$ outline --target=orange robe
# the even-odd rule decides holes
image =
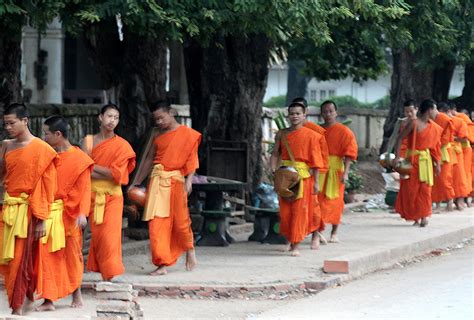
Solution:
[[[453,186],[455,194],[455,198],[466,197],[469,195],[472,186],[471,181],[468,181],[466,172],[466,168],[464,164],[464,158],[463,149],[460,141],[455,141],[453,145],[454,145],[454,152],[456,156],[456,161],[453,165]],[[452,117],[454,130],[454,133],[456,140],[462,140],[468,138],[467,124],[463,120],[458,117]]]
[[[348,158],[356,161],[358,153],[358,146],[353,132],[346,126],[337,122],[336,124],[326,128],[326,132],[325,135],[328,146],[329,156],[336,156],[340,158]],[[341,183],[339,178],[338,180],[339,190],[339,197],[335,199],[330,199],[325,195],[326,181],[323,181],[323,188],[319,194],[319,199],[324,223],[336,225],[340,224],[341,219],[344,207],[344,195],[345,185]],[[337,173],[340,179],[343,175],[343,169]]]
[[[400,190],[398,194],[395,206],[395,210],[406,220],[418,220],[422,218],[430,216],[432,212],[432,202],[431,191],[432,187],[428,184],[420,181],[419,176],[419,155],[414,155],[412,163],[413,168],[408,179],[402,179],[400,182]],[[416,132],[416,150],[424,150],[428,149],[434,162],[441,159],[441,152],[440,150],[441,144],[440,140],[442,129],[435,123],[429,120],[427,127],[420,132]],[[408,149],[413,151],[412,139],[413,131],[408,137]]]
[[[466,114],[457,112],[456,116],[462,119],[466,123],[467,127],[467,140],[469,141],[464,142],[462,147],[463,153],[465,171],[467,179],[467,184],[469,192],[468,196],[472,191],[472,182],[473,178],[472,173],[472,148],[471,146],[474,142],[474,124],[471,120]]]
[[[306,121],[304,125],[307,128],[311,129],[320,135],[321,135],[320,142],[320,148],[323,161],[323,168],[320,168],[319,175],[327,171],[328,165],[328,156],[329,156],[327,144],[325,137],[325,132],[326,130],[322,127],[310,121]],[[323,231],[325,228],[324,223],[322,220],[321,208],[320,208],[318,196],[312,195],[314,198],[313,202],[314,204],[314,208],[308,212],[312,215],[308,217],[308,231],[311,233],[316,230]]]
[[[50,213],[50,206],[54,199],[54,194],[56,190],[56,171],[54,163],[57,154],[49,145],[38,138],[34,138],[27,146],[7,152],[5,156],[5,167],[6,171],[4,183],[5,192],[12,197],[19,197],[21,193],[27,193],[29,202],[27,215],[28,225],[27,239],[15,237],[14,258],[6,264],[0,266],[0,272],[4,277],[9,304],[13,310],[22,307],[26,295],[32,301],[34,291],[41,295],[42,271],[40,267],[42,258],[40,254],[38,241],[34,241],[34,230],[37,220],[46,220]],[[2,222],[0,237],[0,257],[3,250],[3,236],[4,226]],[[3,210],[7,207],[4,203]]]
[[[437,124],[442,128],[441,141],[441,147],[445,146],[447,153],[449,156],[449,161],[445,161],[441,160],[441,171],[440,175],[434,177],[434,184],[432,188],[432,202],[438,202],[447,201],[453,199],[455,195],[453,185],[453,163],[455,155],[452,144],[454,142],[453,121],[449,116],[443,113],[439,112],[435,122]]]
[[[171,178],[170,212],[168,217],[155,217],[149,221],[149,225],[150,245],[153,265],[162,266],[169,266],[175,264],[182,253],[194,248],[194,241],[187,201],[187,195],[185,189],[184,183]],[[201,134],[194,130],[183,125],[176,129],[165,133],[155,138],[154,142],[156,149],[156,154],[154,160],[154,165],[161,164],[165,171],[170,171],[179,170],[183,177],[193,173],[199,168],[198,149],[201,139]]]
[[[308,233],[315,231],[319,228],[320,220],[320,213],[314,211],[319,207],[317,195],[313,195],[314,183],[314,175],[309,178],[303,179],[303,197],[293,201],[289,201],[279,198],[280,214],[280,233],[287,238],[290,243],[298,243],[302,241]],[[293,154],[296,162],[305,162],[310,168],[319,169],[323,169],[325,164],[321,151],[321,147],[323,136],[305,127],[303,127],[297,130],[289,132],[287,136],[288,143]],[[280,140],[281,160],[291,160],[284,143]]]
[[[125,269],[122,262],[122,244],[121,246],[122,232],[123,194],[105,196],[106,202],[103,223],[97,225],[94,221],[94,210],[96,193],[92,192],[91,212],[89,221],[92,235],[89,254],[86,269],[90,271],[100,272],[104,280],[109,280],[118,275],[124,273]],[[129,175],[135,167],[135,161],[136,155],[129,143],[117,135],[112,138],[105,140],[93,147],[91,157],[97,165],[109,168],[113,177],[113,183],[116,185],[127,185],[129,181]]]
[[[50,242],[41,245],[43,258],[42,268],[43,272],[42,297],[43,298],[55,301],[72,293],[81,285],[84,267],[82,252],[82,230],[78,227],[76,221],[80,214],[88,216],[91,202],[91,174],[93,166],[93,160],[80,149],[76,147],[72,147],[65,152],[59,153],[56,164],[58,187],[55,196],[55,200],[61,199],[64,205],[63,218],[66,240],[66,247],[55,252],[50,252]]]

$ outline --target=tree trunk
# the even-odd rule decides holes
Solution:
[[[461,96],[454,100],[459,107],[459,109],[467,109],[472,112],[474,109],[474,60],[473,60],[466,64],[464,74],[464,87]]]
[[[301,61],[296,61],[288,60],[288,72],[287,91],[286,104],[289,105],[294,98],[299,97],[305,97],[307,92],[307,86],[311,78],[302,74],[301,71],[303,64]]]
[[[92,25],[86,28],[85,32],[86,46],[97,72],[108,88],[114,88],[116,101],[109,101],[119,105],[121,112],[121,119],[119,124],[118,133],[130,142],[137,151],[143,136],[151,126],[151,119],[149,105],[157,100],[166,98],[166,42],[162,39],[134,34],[124,31],[124,41],[120,41],[116,30],[115,21],[111,20]]]
[[[260,182],[262,172],[261,163],[261,145],[262,131],[261,126],[262,104],[267,82],[269,54],[271,43],[266,36],[259,34],[252,34],[247,36],[217,35],[212,39],[209,46],[204,48],[191,39],[184,42],[184,53],[193,127],[203,133],[204,138],[201,150],[205,150],[205,144],[208,138],[238,141],[247,141],[249,150],[249,176],[254,186]],[[205,171],[205,160],[201,167]]]
[[[456,61],[450,60],[444,60],[442,66],[434,70],[433,75],[433,88],[432,90],[433,94],[432,98],[437,102],[446,101],[449,99],[449,93],[451,81],[453,76],[456,65]]]
[[[21,43],[22,37],[21,28],[22,26],[20,22],[16,23],[11,19],[7,22],[6,19],[0,19],[0,40],[0,107],[15,102],[22,102],[21,93],[21,81],[20,77],[21,61],[22,52],[21,51]]]
[[[385,152],[388,141],[393,131],[394,125],[399,117],[404,117],[403,110],[403,103],[409,99],[413,99],[418,103],[425,99],[433,97],[435,83],[440,88],[444,85],[436,77],[433,69],[417,67],[416,54],[412,53],[408,48],[393,52],[393,68],[391,80],[391,87],[390,96],[391,100],[389,114],[384,125],[384,131],[383,142],[379,152]],[[444,87],[443,92],[446,90]],[[447,89],[449,91],[449,86]]]

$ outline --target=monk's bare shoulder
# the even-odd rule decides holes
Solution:
[[[5,152],[10,150],[12,148],[13,140],[14,139],[6,139],[1,141],[1,145],[0,148],[2,156]]]

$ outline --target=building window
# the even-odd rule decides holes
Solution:
[[[317,91],[315,90],[310,90],[310,99],[308,100],[313,101],[317,101]]]
[[[335,90],[329,90],[328,93],[329,97],[335,97],[336,93],[335,95]]]
[[[320,90],[320,100],[322,100],[326,99],[326,90]]]

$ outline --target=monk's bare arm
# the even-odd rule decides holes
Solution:
[[[97,165],[94,165],[93,170],[91,176],[93,179],[97,179],[114,180],[110,169],[106,167]]]
[[[341,182],[345,184],[348,179],[349,175],[349,172],[352,161],[353,160],[345,156],[344,161],[344,173],[341,179]]]
[[[311,171],[311,175],[313,175],[314,179],[313,194],[315,194],[319,193],[319,169],[315,168],[312,168]]]
[[[275,138],[275,142],[271,157],[270,158],[270,162],[271,170],[274,172],[278,167],[278,163],[281,155],[280,148],[281,131],[280,131],[276,134]]]
[[[404,138],[408,136],[413,129],[413,122],[409,120],[408,120],[406,124],[403,128],[400,134],[397,138],[394,149],[395,150],[396,160],[399,158],[401,144]],[[395,163],[398,161],[394,161]]]
[[[143,161],[141,170],[138,171],[134,183],[136,185],[140,185],[151,172],[151,170],[153,166],[154,157],[156,153],[156,147],[153,143]]]
[[[195,174],[195,172],[191,172],[185,179],[185,189],[188,195],[192,192],[192,181]]]

